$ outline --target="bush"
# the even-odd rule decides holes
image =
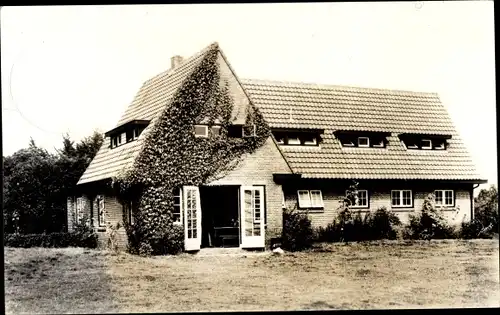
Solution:
[[[389,239],[397,239],[397,234],[396,227],[401,225],[399,218],[393,213],[383,207],[372,213],[367,213],[364,217],[360,211],[354,213],[349,209],[344,209],[338,213],[337,217],[329,224],[325,228],[320,227],[316,230],[315,241],[331,242],[346,241],[344,242]]]
[[[448,224],[441,211],[434,207],[434,196],[431,194],[425,198],[421,212],[416,215],[410,215],[409,219],[409,223],[405,228],[403,234],[403,238],[408,239],[417,239],[424,240],[437,239],[456,238],[457,234],[453,227]]]
[[[460,229],[458,233],[460,238],[465,239],[473,239],[478,238],[489,239],[493,238],[493,235],[495,232],[491,223],[485,227],[481,220],[476,219],[470,222],[462,222]]]
[[[313,235],[313,231],[311,226],[311,222],[306,213],[301,213],[293,209],[285,209],[283,212],[283,220],[282,243],[283,248],[290,251],[298,251],[312,247]]]
[[[155,255],[178,254],[184,250],[184,229],[182,225],[171,224],[169,229],[168,227],[162,237],[152,238],[147,242],[141,241],[140,230],[135,225],[127,226],[128,244],[127,248],[130,253],[144,256]]]
[[[51,247],[55,248],[76,247],[97,248],[98,243],[96,234],[91,232],[80,233],[56,232],[58,233],[42,234],[8,234],[4,236],[4,246],[9,247],[19,247],[23,248],[40,247]]]

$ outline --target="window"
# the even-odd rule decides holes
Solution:
[[[453,207],[454,205],[454,191],[452,190],[437,190],[434,192],[435,196],[435,200],[436,206]]]
[[[446,148],[446,144],[444,140],[440,140],[442,141],[434,141],[433,144],[433,149],[438,150],[445,150]]]
[[[321,190],[298,190],[298,194],[299,208],[322,208],[323,206],[323,202]]]
[[[368,147],[370,146],[369,139],[368,137],[358,137],[358,147]]]
[[[432,149],[432,141],[428,139],[422,139],[422,141],[421,148],[424,149],[428,149],[428,150]]]
[[[315,132],[280,131],[273,131],[273,135],[275,138],[278,144],[282,145],[305,146],[317,146],[319,141],[318,142],[319,135]]]
[[[379,132],[357,132],[341,131],[337,131],[334,133],[344,147],[352,147],[375,148],[385,148],[386,142],[387,133]]]
[[[256,136],[256,125],[246,125],[248,126],[243,126],[243,133],[242,131],[243,137],[252,137]]]
[[[208,126],[204,125],[195,125],[194,128],[194,133],[195,137],[208,137]]]
[[[112,137],[111,146],[113,148],[118,146],[118,139],[115,135],[115,137]]]
[[[76,200],[75,219],[76,217],[77,222],[79,222],[81,217],[83,213],[83,209],[84,205],[83,203],[83,199],[82,197],[78,197]]]
[[[220,135],[220,132],[221,126],[212,126],[211,128],[212,134],[216,136]]]
[[[291,145],[300,145],[301,143],[301,142],[298,136],[289,136],[288,139],[288,143],[286,144]]]
[[[351,207],[358,208],[368,208],[368,191],[366,190],[358,190],[357,192],[357,196],[356,196],[354,205]],[[346,194],[347,196],[347,191]]]
[[[391,193],[391,202],[393,207],[411,207],[413,206],[412,201],[412,191],[410,190],[392,190]]]
[[[104,197],[103,195],[99,195],[96,197],[97,205],[97,210],[98,222],[98,226],[101,227],[105,226],[104,207]]]
[[[134,219],[133,214],[135,203],[131,201],[125,201],[123,205],[123,207],[124,215],[126,219],[128,224],[133,225],[134,223]]]
[[[173,214],[172,212],[174,224],[182,224],[182,192],[180,188],[176,188],[174,192],[174,205]]]

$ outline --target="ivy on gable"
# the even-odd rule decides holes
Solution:
[[[229,91],[229,83],[222,79],[218,63],[218,46],[213,46],[204,56],[200,63],[186,79],[174,96],[171,103],[152,126],[152,130],[146,136],[142,149],[135,162],[133,168],[118,178],[115,183],[122,200],[139,200],[138,209],[134,213],[134,226],[125,225],[130,239],[134,239],[134,244],[130,244],[135,252],[150,252],[154,254],[166,253],[166,240],[171,239],[173,220],[172,216],[174,190],[185,185],[199,186],[235,167],[244,154],[253,152],[262,145],[270,134],[270,130],[259,110],[250,104],[246,110],[246,124],[255,124],[255,136],[239,138],[228,137],[228,131],[231,121],[234,103]],[[203,120],[207,121],[210,128],[216,120],[222,127],[218,135],[209,134],[208,138],[194,137],[193,126]]]

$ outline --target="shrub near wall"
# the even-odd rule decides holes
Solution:
[[[40,247],[51,247],[55,248],[76,247],[97,248],[97,235],[94,233],[73,233],[64,232],[60,233],[40,234],[8,234],[4,236],[4,247],[19,247],[23,248]]]
[[[290,251],[297,251],[309,248],[312,246],[313,238],[313,231],[310,220],[307,215],[308,214],[298,212],[294,209],[285,209],[283,212],[283,222],[282,239],[281,239],[283,248]]]

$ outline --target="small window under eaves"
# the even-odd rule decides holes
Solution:
[[[194,133],[195,137],[208,137],[208,126],[204,125],[195,125],[194,128]]]
[[[422,139],[421,146],[422,149],[427,150],[431,150],[432,148],[432,140],[428,139]]]

